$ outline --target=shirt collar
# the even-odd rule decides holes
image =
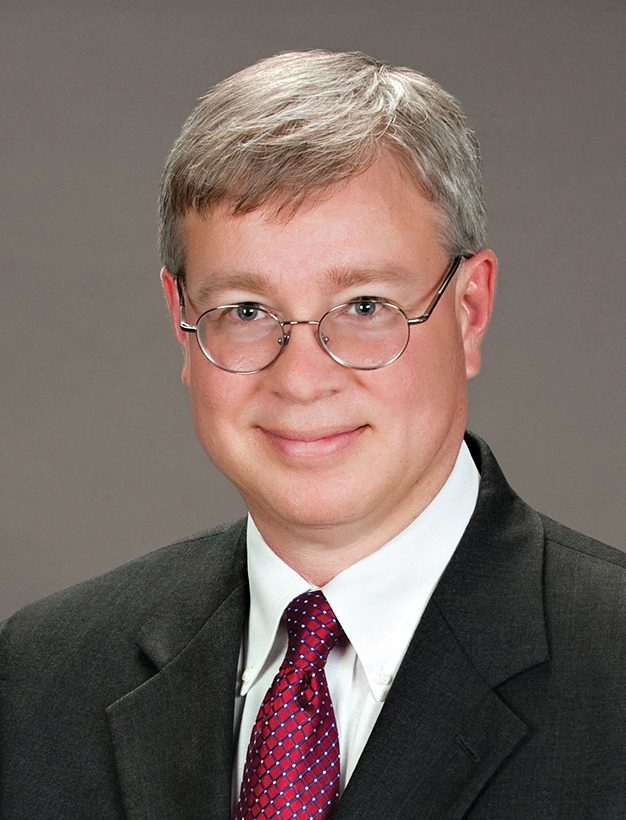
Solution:
[[[247,557],[250,592],[250,608],[248,624],[247,642],[242,679],[241,694],[245,695],[260,673],[273,645],[284,610],[295,597],[310,589],[311,585],[274,553],[264,540],[250,515],[247,517]]]
[[[439,492],[424,511],[400,533],[375,552],[344,570],[325,586],[323,590],[362,666],[373,696],[380,701],[384,700],[426,606],[472,515],[477,499],[480,476],[464,441],[452,472]],[[260,672],[272,648],[284,610],[294,597],[310,589],[311,585],[276,555],[264,541],[252,519],[248,516],[247,540],[250,587],[250,608],[247,645],[241,694],[245,695]]]

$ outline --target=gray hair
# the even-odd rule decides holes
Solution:
[[[331,185],[365,171],[385,150],[393,154],[421,191],[438,208],[443,243],[451,255],[474,253],[486,245],[486,217],[482,190],[478,142],[458,101],[432,80],[411,69],[385,65],[359,52],[337,53],[314,51],[284,53],[264,60],[220,82],[201,99],[185,123],[169,155],[162,175],[160,197],[160,245],[162,262],[173,275],[184,275],[185,252],[178,225],[187,212],[207,213],[214,205],[227,202],[235,213],[244,213],[271,202],[278,212],[286,208],[293,212],[305,201]]]

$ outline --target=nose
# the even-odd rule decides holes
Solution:
[[[286,340],[283,352],[266,373],[267,380],[273,393],[302,404],[308,404],[339,391],[344,386],[350,371],[333,361],[319,343],[318,332],[318,322],[306,321],[295,321],[285,325]]]

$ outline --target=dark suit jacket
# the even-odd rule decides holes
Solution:
[[[605,820],[626,818],[626,627],[626,556],[546,519],[528,507],[511,491],[486,445],[470,437],[469,443],[482,475],[478,505],[465,534],[423,616],[364,753],[341,800],[336,820],[438,819],[505,820]],[[31,820],[128,817],[134,820],[227,820],[229,814],[236,668],[248,602],[244,524],[240,523],[160,550],[112,572],[25,608],[6,623],[0,644],[2,677],[0,814],[3,820]]]

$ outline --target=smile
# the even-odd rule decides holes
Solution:
[[[272,431],[264,428],[260,428],[269,444],[281,454],[290,458],[317,458],[334,455],[339,453],[351,445],[366,430],[365,426],[331,431],[325,430],[300,432]]]

